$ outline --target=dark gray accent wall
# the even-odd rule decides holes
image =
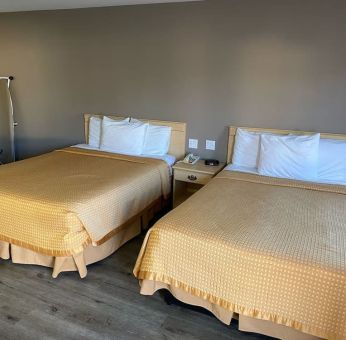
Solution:
[[[83,140],[82,112],[111,112],[156,119],[186,121],[188,125],[188,137],[199,139],[199,154],[224,159],[226,154],[227,126],[231,124],[238,125],[310,130],[346,133],[346,0],[213,0],[201,2],[58,11],[0,14],[0,75],[15,75],[12,85],[16,119],[19,123],[16,136],[18,156],[23,158]],[[206,138],[217,140],[217,149],[215,153],[203,151]]]

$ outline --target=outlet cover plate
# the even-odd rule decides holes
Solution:
[[[215,148],[216,142],[213,140],[206,140],[206,150],[215,150]]]
[[[189,148],[192,149],[197,149],[198,147],[198,140],[196,139],[189,139]]]

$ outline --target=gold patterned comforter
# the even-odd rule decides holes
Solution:
[[[134,270],[136,278],[163,282],[186,291],[191,294],[203,298],[224,308],[247,316],[272,321],[319,337],[331,339],[346,339],[346,188],[342,186],[324,185],[224,171],[183,204],[160,220],[147,234]]]
[[[117,228],[121,227],[127,220],[139,213],[156,200],[163,196],[167,197],[170,190],[169,168],[165,161],[156,159],[128,156],[97,151],[87,150],[70,147],[26,160],[6,165],[0,167],[0,240],[52,256],[66,256],[79,253],[89,244],[99,245],[117,232]]]

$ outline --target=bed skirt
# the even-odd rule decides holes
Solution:
[[[0,259],[8,260],[12,260],[13,263],[20,264],[38,265],[53,268],[52,277],[56,278],[59,273],[67,271],[78,271],[81,278],[87,277],[87,265],[100,261],[109,256],[127,242],[140,234],[142,230],[147,228],[151,219],[168,203],[166,201],[160,200],[152,204],[141,213],[123,226],[119,232],[100,245],[96,246],[89,244],[80,254],[63,257],[59,257],[51,256],[40,253],[12,244],[0,240]]]
[[[164,289],[168,290],[176,299],[187,304],[201,307],[206,309],[222,322],[229,325],[233,319],[239,319],[239,330],[249,332],[257,333],[273,337],[284,340],[318,340],[322,339],[315,336],[300,332],[292,328],[282,325],[276,324],[270,321],[253,318],[234,313],[208,301],[190,294],[183,290],[167,284],[158,281],[142,280],[141,283],[141,294],[146,295],[153,295],[157,290]]]

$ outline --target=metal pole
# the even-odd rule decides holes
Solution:
[[[15,128],[18,124],[18,123],[14,121],[14,117],[13,112],[14,114],[12,99],[10,94],[10,102],[12,114],[12,120],[13,124],[12,131],[11,135],[12,135],[11,139],[12,149],[12,158],[14,162],[16,160],[15,155],[15,151],[14,134],[14,126]],[[13,76],[10,76],[6,77],[0,77],[0,79],[6,79],[8,84],[7,84],[9,89],[10,87],[10,83],[14,78]],[[1,154],[2,152],[4,150],[1,150]]]

